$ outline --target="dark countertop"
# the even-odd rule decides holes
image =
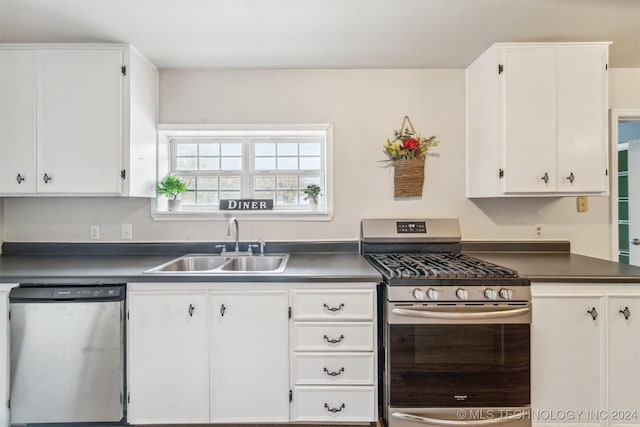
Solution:
[[[543,282],[565,283],[569,282],[578,283],[640,283],[640,267],[628,265],[592,257],[563,252],[482,252],[464,251],[469,255],[497,264],[514,269],[518,272],[520,276],[527,277],[534,283]]]
[[[91,283],[162,282],[182,281],[193,282],[301,282],[379,282],[381,278],[380,274],[356,252],[333,252],[329,253],[292,253],[283,273],[239,274],[213,274],[205,275],[183,274],[145,274],[144,271],[173,259],[180,255],[171,254],[83,255],[47,255],[3,254],[0,258],[0,283],[46,283],[55,284],[70,283],[87,284]]]

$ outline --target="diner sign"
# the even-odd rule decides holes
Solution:
[[[273,210],[273,199],[221,199],[219,206],[220,210]]]

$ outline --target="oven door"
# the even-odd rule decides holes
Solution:
[[[444,426],[509,423],[530,425],[530,420],[524,419],[530,405],[530,338],[531,304],[524,302],[497,304],[415,304],[387,303],[385,309],[385,367],[384,378],[387,419],[392,426],[414,423]]]

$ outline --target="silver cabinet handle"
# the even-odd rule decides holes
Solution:
[[[636,245],[640,245],[640,240],[639,238],[635,238],[631,240],[631,244]]]
[[[19,172],[16,178],[16,182],[17,180],[18,184],[22,184],[20,183],[26,180],[25,179]]]
[[[326,403],[325,402],[324,406],[329,412],[334,413],[341,412],[346,407],[344,403],[343,403],[337,408],[332,408]]]
[[[587,313],[590,314],[593,320],[596,320],[598,316],[598,313],[595,307],[591,307],[593,308],[591,310],[587,310]]]
[[[50,182],[51,180],[52,182],[52,178],[53,177],[49,176],[46,172],[43,177],[43,179],[45,183],[46,184]]]
[[[344,367],[341,367],[340,370],[336,371],[330,371],[325,367],[323,371],[328,375],[333,377],[341,375],[345,371]]]
[[[220,313],[222,317],[224,317],[226,310],[226,308],[224,304],[222,304],[220,308]]]
[[[507,416],[476,420],[457,420],[433,418],[398,412],[391,413],[391,416],[395,418],[407,421],[446,427],[475,426],[489,426],[509,422],[515,420],[524,419],[525,415],[525,411],[521,412],[516,411],[516,413]]]
[[[569,176],[568,176],[565,178],[571,182],[569,183],[573,183],[573,182],[575,179],[574,174],[571,172]]]
[[[547,172],[544,172],[546,173],[542,176],[541,180],[542,180],[546,183],[544,184],[548,183],[549,179],[549,176]]]
[[[340,342],[345,338],[344,335],[339,335],[341,336],[337,339],[331,339],[326,335],[324,335],[324,341],[325,339],[328,343],[335,344]]]
[[[392,313],[400,316],[415,317],[438,319],[468,320],[471,319],[490,319],[512,317],[528,314],[532,309],[526,308],[512,309],[508,310],[484,312],[473,313],[455,312],[439,312],[422,310],[400,309],[392,309]]]
[[[193,315],[193,311],[194,313],[195,308],[191,303],[188,308],[188,313],[191,318]]]

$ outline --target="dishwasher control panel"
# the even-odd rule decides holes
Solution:
[[[125,299],[125,284],[87,286],[83,285],[33,285],[29,284],[14,288],[10,292],[9,299],[11,303],[28,302],[71,302],[76,301],[80,302],[103,301],[119,301]]]

